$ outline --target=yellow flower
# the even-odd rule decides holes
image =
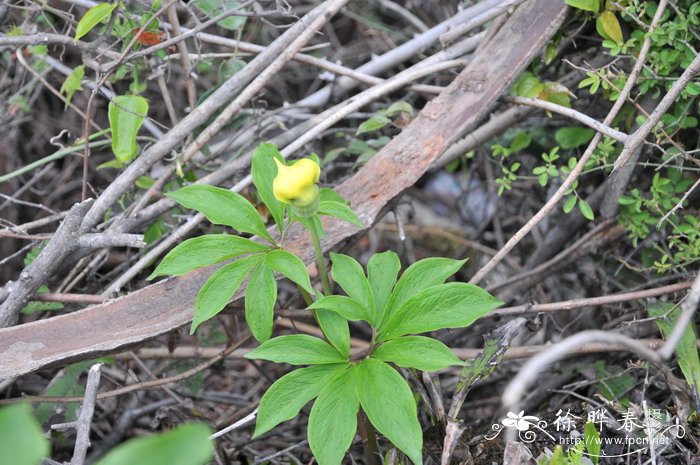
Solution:
[[[277,175],[273,181],[273,194],[279,201],[292,205],[297,213],[304,217],[309,217],[315,213],[318,207],[319,199],[318,186],[315,184],[319,181],[320,167],[316,162],[308,158],[297,160],[289,167],[275,158],[278,170]]]

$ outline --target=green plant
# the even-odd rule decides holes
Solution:
[[[246,358],[305,366],[289,373],[274,383],[261,399],[254,436],[262,434],[279,424],[296,416],[304,405],[315,399],[308,422],[309,445],[320,465],[340,464],[356,433],[358,418],[364,422],[368,454],[377,454],[374,427],[416,464],[422,463],[422,432],[418,419],[416,401],[408,383],[390,364],[409,369],[432,371],[464,363],[438,340],[417,334],[448,328],[464,328],[502,303],[475,285],[445,281],[463,266],[464,261],[441,258],[429,258],[414,263],[400,275],[401,265],[398,255],[390,251],[376,254],[369,259],[366,270],[355,260],[347,255],[330,253],[331,274],[327,270],[320,242],[323,231],[318,215],[333,216],[363,226],[342,198],[332,189],[318,189],[319,168],[317,158],[311,157],[287,165],[273,144],[261,144],[253,155],[252,177],[259,196],[267,206],[276,225],[279,239],[273,237],[252,205],[242,196],[223,189],[202,185],[187,186],[168,194],[185,207],[199,210],[213,223],[226,225],[240,232],[255,235],[264,243],[248,238],[226,234],[211,234],[187,240],[172,250],[160,263],[150,278],[165,274],[178,275],[196,268],[230,260],[211,275],[198,293],[192,329],[221,311],[249,275],[245,298],[246,320],[253,334],[262,344]],[[273,314],[277,293],[273,272],[278,272],[297,284],[325,338],[299,334],[271,338]],[[306,268],[300,258],[283,248],[285,234],[293,223],[301,223],[310,233],[314,246],[323,292],[313,289]],[[360,321],[370,326],[372,335],[369,347],[361,353],[351,352],[348,321]],[[334,294],[331,278],[343,290],[345,295]]]

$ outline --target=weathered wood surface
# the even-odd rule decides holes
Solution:
[[[354,176],[340,185],[337,190],[349,200],[365,226],[372,225],[389,202],[414,183],[453,142],[472,128],[485,116],[518,74],[522,71],[558,28],[563,20],[566,8],[561,0],[528,0],[521,5],[488,42],[482,45],[471,62],[457,77],[444,92],[428,104],[412,123],[388,144]],[[72,313],[0,330],[0,379],[15,377],[40,369],[95,357],[128,349],[191,322],[194,300],[199,289],[214,268],[207,268],[156,283],[122,297]],[[340,221],[329,221],[323,247],[328,249],[358,232],[356,227]],[[312,248],[307,236],[298,232],[287,240],[288,248],[309,262],[313,259]]]

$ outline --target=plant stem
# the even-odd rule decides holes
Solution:
[[[320,234],[316,217],[311,222],[313,226],[310,229],[311,236],[318,265],[324,293],[327,296],[332,294],[332,289],[324,257],[319,238]]]
[[[360,426],[360,434],[363,440],[367,465],[381,465],[381,463],[375,429],[362,409],[358,413],[358,418]]]

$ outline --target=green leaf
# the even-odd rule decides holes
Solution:
[[[308,427],[308,437],[309,445],[319,465],[340,465],[355,436],[357,427],[357,413],[359,409],[359,404],[355,390],[355,369],[351,367],[336,375],[320,392],[310,412]]]
[[[197,0],[194,4],[196,8],[204,13],[211,18],[217,16],[225,11],[234,10],[240,8],[240,2],[236,0]],[[247,18],[246,16],[240,16],[232,15],[217,22],[217,25],[225,29],[234,31],[239,29],[245,25]]]
[[[565,0],[565,3],[568,5],[581,10],[589,11],[594,13],[598,12],[600,8],[598,0]]]
[[[459,359],[450,349],[441,342],[429,337],[417,336],[410,336],[395,339],[385,342],[374,352],[373,357],[386,362],[391,362],[399,366],[406,368],[412,368],[424,371],[436,371],[454,365],[464,365],[464,362]]]
[[[280,273],[294,282],[311,295],[315,295],[315,291],[312,287],[307,269],[305,265],[301,259],[295,255],[285,250],[279,249],[274,249],[266,254],[266,263],[269,268]]]
[[[160,465],[203,465],[208,463],[213,454],[214,447],[209,437],[212,433],[211,429],[204,424],[186,423],[168,432],[132,439],[113,449],[103,458],[94,465],[114,465],[137,464]]]
[[[594,214],[592,209],[589,203],[583,199],[579,199],[578,204],[579,209],[582,215],[586,218],[591,221],[594,220]]]
[[[610,39],[611,40],[618,44],[624,43],[624,39],[620,25],[616,16],[612,11],[606,10],[597,18],[597,22],[599,22],[600,26]]]
[[[63,309],[64,305],[60,302],[49,302],[30,300],[25,306],[21,308],[20,312],[23,314],[30,314],[42,311],[54,311]],[[49,288],[45,285],[40,285],[36,292],[37,294],[41,294],[50,292]]]
[[[524,72],[517,80],[512,89],[513,95],[529,98],[537,98],[544,89],[544,84],[533,74],[529,72]]]
[[[446,328],[467,327],[479,318],[503,303],[475,285],[455,282],[434,286],[420,292],[407,301],[394,312],[384,327],[380,329],[383,340],[395,338],[407,334],[414,334]]]
[[[84,76],[85,69],[85,65],[78,65],[65,80],[60,89],[60,93],[66,94],[66,103],[64,109],[65,110],[68,106],[72,99],[72,97],[75,92],[83,89],[81,80]]]
[[[76,41],[92,30],[96,25],[105,20],[106,20],[119,3],[115,2],[113,3],[100,3],[89,9],[77,24],[74,40]]]
[[[576,204],[578,199],[575,195],[571,195],[564,204],[563,207],[563,211],[568,214],[572,211]]]
[[[346,358],[350,355],[350,334],[347,320],[340,315],[332,311],[323,309],[316,309],[316,316],[318,323],[329,342]]]
[[[378,324],[382,317],[386,305],[396,282],[401,266],[400,260],[397,254],[392,251],[387,251],[382,253],[374,254],[370,259],[367,266],[368,277],[374,298],[377,316],[373,324]]]
[[[108,106],[108,117],[112,134],[112,149],[116,158],[123,163],[127,163],[137,156],[138,150],[138,145],[136,139],[139,130],[148,112],[149,105],[147,100],[141,96],[133,95],[115,96],[110,102]]]
[[[695,343],[696,339],[695,325],[691,322],[686,328],[682,336],[675,349],[675,353],[679,367],[690,387],[696,391],[700,390],[700,357]],[[682,311],[681,308],[672,303],[659,302],[648,306],[649,317],[656,318],[656,322],[665,340],[669,335],[675,326]]]
[[[255,339],[261,342],[267,341],[271,336],[273,327],[274,307],[277,297],[277,285],[272,271],[265,264],[261,264],[252,273],[247,286],[244,300],[246,321]]]
[[[373,321],[369,310],[365,305],[350,297],[337,295],[332,295],[330,296],[326,296],[318,300],[308,307],[311,309],[325,309],[337,313],[347,320],[356,321],[361,320],[369,322]]]
[[[600,439],[600,435],[596,429],[594,423],[588,421],[584,426],[584,440],[586,449],[590,458],[594,465],[598,465],[600,458],[601,444]]]
[[[407,113],[412,114],[414,110],[412,105],[405,101],[398,101],[391,104],[384,112],[385,116],[392,117],[402,112],[406,112]]]
[[[372,318],[375,314],[374,303],[374,299],[369,282],[365,275],[361,265],[354,259],[346,255],[334,253],[330,253],[330,259],[332,263],[331,273],[334,281],[343,289],[348,296],[365,306],[369,311]]]
[[[220,312],[227,304],[243,282],[250,271],[262,260],[261,256],[246,257],[224,266],[219,269],[210,276],[200,290],[196,298],[195,305],[195,311],[189,334],[194,334],[197,327],[203,322],[208,320]]]
[[[369,357],[357,365],[357,395],[361,405],[371,423],[398,448],[406,454],[415,465],[422,465],[422,431],[417,418],[417,410],[413,395],[406,381],[390,366],[383,362]]]
[[[592,139],[595,133],[592,129],[575,126],[570,127],[564,127],[556,131],[555,138],[558,144],[564,149],[570,149],[578,147],[587,143]]]
[[[50,450],[50,446],[41,429],[39,424],[32,414],[29,405],[25,403],[15,404],[0,409],[0,450],[0,464],[17,465],[38,465],[43,457],[48,457]]]
[[[385,116],[379,115],[375,115],[360,124],[357,129],[356,134],[357,135],[378,130],[391,123],[391,120]]]
[[[267,207],[281,232],[284,220],[285,205],[274,197],[272,187],[273,181],[277,174],[277,167],[275,163],[275,158],[283,160],[275,144],[267,143],[261,143],[256,149],[252,156],[252,179],[259,195]]]
[[[257,235],[270,241],[274,242],[265,227],[256,209],[249,201],[239,194],[222,188],[203,184],[194,184],[166,194],[185,207],[196,210],[205,215],[210,222],[229,226],[239,231]]]
[[[147,279],[150,280],[163,275],[179,276],[195,269],[207,266],[244,254],[269,251],[269,247],[246,238],[225,234],[209,234],[185,240],[170,251],[161,261],[154,271]]]
[[[85,394],[85,389],[78,381],[81,375],[91,366],[96,362],[93,360],[72,364],[66,367],[53,379],[42,393],[43,396],[77,396],[81,397]],[[34,411],[35,418],[42,424],[50,419],[59,404],[47,403],[40,403]],[[60,410],[65,421],[77,419],[77,412],[80,405],[76,403],[70,404],[60,404]]]
[[[255,430],[253,438],[258,437],[281,423],[295,417],[304,406],[318,395],[321,390],[333,376],[337,375],[340,371],[348,368],[348,364],[340,364],[336,365],[321,365],[297,369],[285,375],[270,386],[261,399],[257,415]]]
[[[330,216],[338,218],[364,229],[364,226],[355,213],[345,202],[332,201],[322,200],[319,204],[319,209],[318,214]]]
[[[408,267],[399,280],[389,298],[389,300],[383,313],[379,327],[381,328],[391,316],[397,308],[413,296],[425,289],[442,283],[450,276],[457,272],[464,264],[466,260],[456,260],[439,257],[434,257],[421,260]]]
[[[271,361],[278,363],[287,363],[293,365],[308,365],[341,363],[346,362],[345,358],[333,347],[321,339],[307,335],[298,334],[277,337],[264,342],[256,349],[246,355],[246,358],[253,359],[261,359]]]

